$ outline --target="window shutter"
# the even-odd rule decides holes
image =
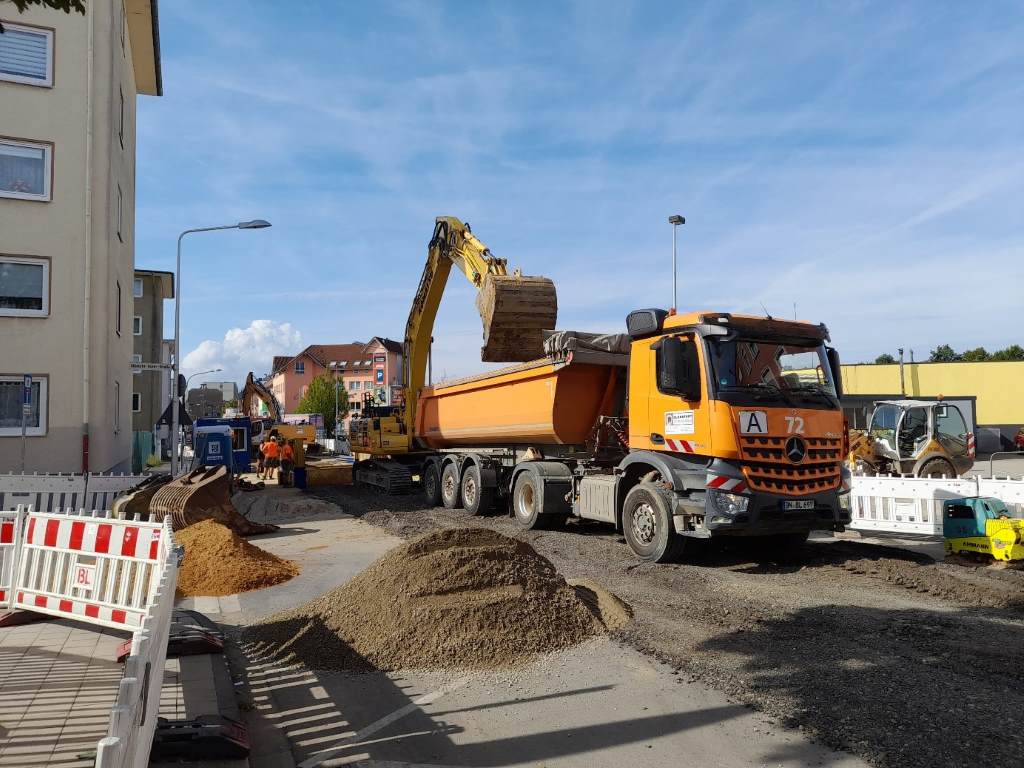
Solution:
[[[6,31],[0,35],[0,74],[13,76],[43,83],[49,83],[49,34],[41,31],[37,32],[22,28],[15,28],[9,24],[5,24]]]

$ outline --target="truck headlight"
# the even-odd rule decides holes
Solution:
[[[728,515],[735,515],[746,511],[749,504],[749,497],[743,495],[732,493],[711,490],[710,495],[712,505],[715,511]]]
[[[840,509],[849,513],[851,509],[851,495],[850,491],[845,493],[841,493],[837,495],[838,504]]]

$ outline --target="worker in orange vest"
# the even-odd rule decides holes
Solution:
[[[266,479],[270,480],[274,479],[274,473],[280,463],[279,459],[280,455],[280,446],[277,438],[266,441],[264,449],[266,472]]]
[[[280,484],[288,486],[292,485],[292,472],[295,461],[294,449],[292,445],[291,441],[284,441],[281,450],[281,467],[279,480]]]

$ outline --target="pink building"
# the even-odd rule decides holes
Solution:
[[[311,345],[293,357],[279,356],[274,358],[270,387],[285,413],[299,413],[299,404],[311,381],[318,375],[329,373],[340,382],[347,394],[350,405],[350,415],[358,415],[365,404],[384,405],[396,404],[402,396],[403,370],[402,344],[383,337],[375,337],[366,343]],[[347,432],[348,422],[347,418],[341,426]]]

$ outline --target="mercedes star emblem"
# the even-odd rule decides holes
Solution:
[[[799,463],[805,458],[807,449],[803,440],[798,437],[792,437],[785,443],[785,452],[790,461],[794,463]]]

